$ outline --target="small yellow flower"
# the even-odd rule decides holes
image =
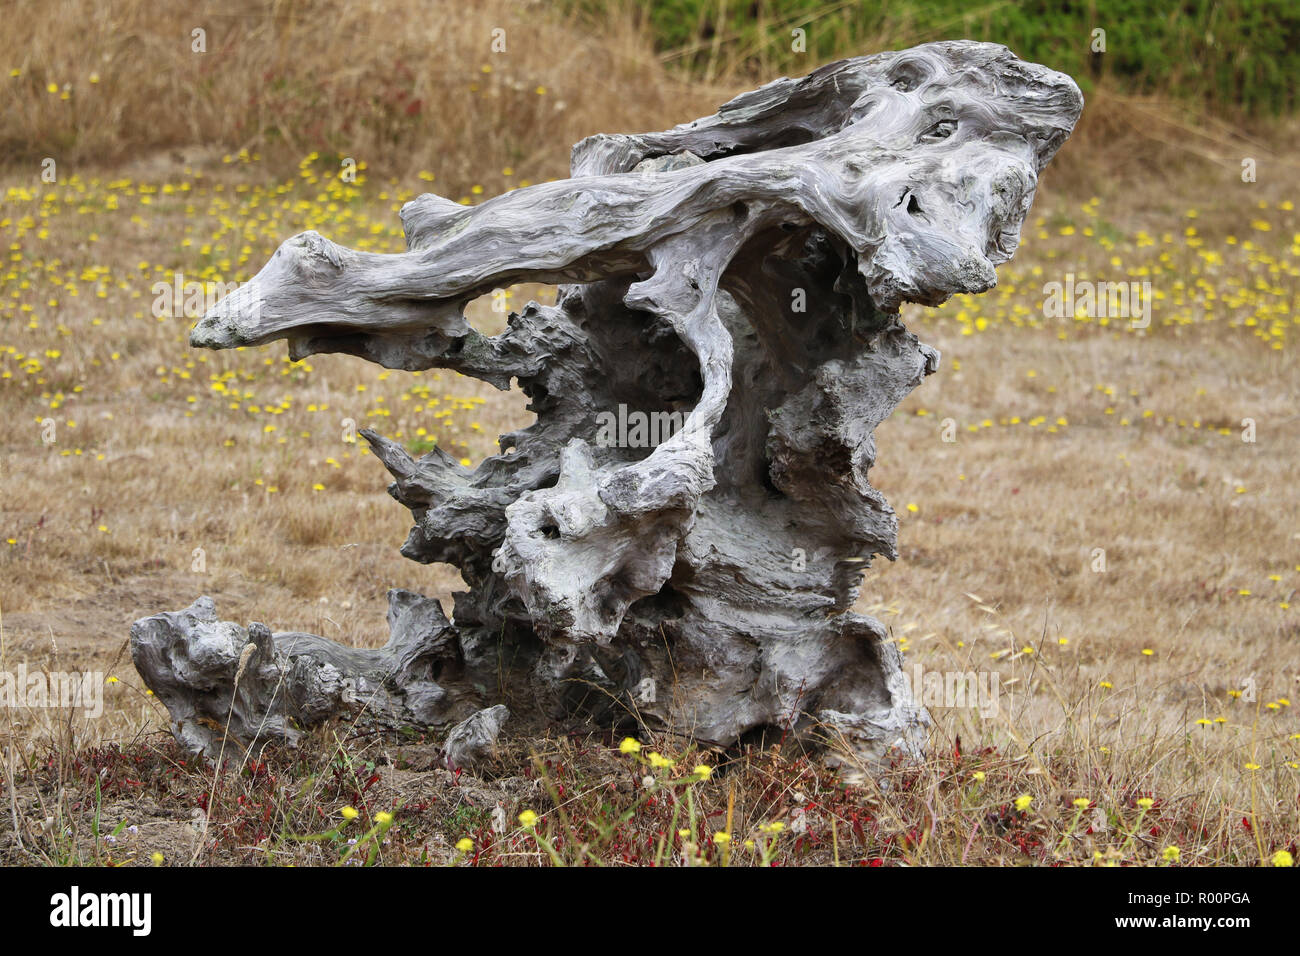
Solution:
[[[641,749],[641,743],[633,738],[625,737],[619,746],[620,753],[626,755],[639,753]]]
[[[972,775],[973,779],[977,782],[983,782],[986,776],[985,772],[981,771],[975,771]]]
[[[1271,864],[1275,867],[1291,867],[1295,864],[1292,854],[1285,850],[1279,850],[1271,857]]]
[[[1076,808],[1085,809],[1091,805],[1091,799],[1081,797],[1074,800],[1073,804]]]
[[[393,815],[389,812],[381,811],[376,813],[374,818],[376,822],[382,825],[386,825],[391,824],[393,820]]]
[[[471,838],[463,838],[455,844],[456,849],[463,854],[468,854],[473,848],[474,844]]]
[[[1181,852],[1179,847],[1170,845],[1162,851],[1162,857],[1169,862],[1178,862]]]
[[[538,815],[530,809],[522,812],[518,818],[520,824],[526,829],[532,830],[536,825],[539,819]]]
[[[1015,798],[1014,805],[1019,812],[1024,812],[1028,809],[1032,802],[1033,797],[1027,794],[1023,794]]]
[[[694,774],[701,780],[706,780],[710,778],[713,771],[711,767],[701,764],[694,767]]]
[[[717,845],[724,845],[729,843],[731,839],[730,835],[725,832],[718,832],[713,835],[713,842]]]
[[[1139,807],[1145,810],[1153,806],[1154,800],[1148,797],[1139,798],[1136,802]]]
[[[345,820],[350,821],[358,817],[359,813],[356,809],[350,806],[345,806],[340,812]]]
[[[653,751],[646,755],[652,767],[658,769],[666,768],[673,766],[674,761],[664,757],[657,752]]]

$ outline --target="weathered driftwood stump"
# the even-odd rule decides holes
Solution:
[[[507,390],[515,379],[538,420],[500,439],[501,452],[469,470],[438,449],[414,460],[401,444],[369,431],[362,433],[395,479],[389,490],[416,521],[401,553],[419,562],[458,566],[471,590],[456,595],[452,622],[433,599],[392,591],[389,646],[368,652],[317,637],[217,622],[211,600],[136,622],[131,635],[136,668],[169,709],[182,743],[215,754],[225,735],[243,744],[296,735],[296,728],[342,712],[390,726],[456,726],[447,759],[466,763],[489,747],[507,713],[496,703],[552,721],[639,722],[726,744],[766,728],[830,729],[869,759],[894,746],[915,750],[929,717],[911,698],[897,649],[878,620],[851,611],[871,557],[896,557],[897,516],[867,479],[875,457],[873,429],[939,362],[898,320],[903,301],[937,305],[955,293],[985,291],[1014,250],[1041,170],[1073,129],[1083,101],[1072,80],[987,43],[948,42],[833,63],[800,80],[782,79],[732,100],[716,114],[659,134],[590,136],[573,149],[572,178],[513,191],[471,208],[426,193],[401,210],[409,251],[391,256],[349,250],[311,231],[287,240],[255,278],[219,303],[192,331],[193,346],[224,349],[286,339],[291,357],[343,351],[395,369],[449,368]],[[468,301],[521,280],[560,284],[556,307],[530,304],[495,338],[477,333],[462,316]]]

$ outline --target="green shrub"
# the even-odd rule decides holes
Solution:
[[[894,0],[585,0],[568,0],[569,6],[590,14],[617,5],[632,6],[649,25],[661,54],[695,72],[711,76],[727,73],[797,73],[836,57],[905,47],[932,40],[966,38],[1004,43],[1020,56],[1072,74],[1086,90],[1104,76],[1125,93],[1159,93],[1257,114],[1290,112],[1297,106],[1293,80],[1300,75],[1300,5],[1293,0],[1187,0],[1162,4],[1144,0],[927,0]],[[806,30],[804,54],[792,51],[792,29]],[[1095,29],[1105,30],[1105,52],[1094,52]]]

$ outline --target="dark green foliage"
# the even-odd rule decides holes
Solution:
[[[820,63],[850,54],[902,48],[931,40],[965,38],[1003,43],[1023,58],[1047,65],[1076,77],[1085,91],[1104,76],[1125,93],[1160,93],[1199,102],[1210,107],[1235,107],[1253,114],[1288,113],[1296,107],[1294,81],[1300,74],[1300,4],[1293,0],[1185,0],[1162,3],[1154,0],[935,0],[653,0],[565,0],[570,7],[590,13],[622,2],[634,7],[650,25],[661,53],[695,72],[713,76],[723,71],[800,73]],[[794,28],[806,30],[806,53],[792,52]],[[1094,52],[1094,29],[1105,30],[1105,53]]]

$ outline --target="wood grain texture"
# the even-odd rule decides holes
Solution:
[[[921,746],[928,717],[909,695],[898,650],[880,623],[851,610],[872,557],[896,558],[897,516],[867,479],[875,458],[874,429],[940,362],[898,319],[901,302],[936,305],[958,292],[980,293],[996,283],[995,267],[1014,253],[1039,173],[1075,126],[1083,101],[1073,81],[991,44],[952,41],[833,63],[801,79],[782,79],[736,98],[713,115],[659,134],[593,136],[574,147],[571,179],[515,190],[470,208],[427,194],[402,208],[408,251],[390,256],[348,250],[311,231],[286,241],[256,277],[220,303],[194,327],[192,345],[220,349],[286,340],[292,357],[342,351],[396,369],[449,368],[528,395],[537,422],[500,439],[501,452],[469,470],[437,448],[416,460],[398,443],[370,431],[362,433],[394,478],[389,493],[412,511],[414,526],[401,552],[416,561],[456,564],[471,590],[456,596],[454,624],[430,612],[397,627],[388,649],[362,653],[307,635],[273,635],[216,623],[209,604],[136,622],[132,644],[138,669],[171,711],[181,741],[211,753],[219,737],[195,713],[224,724],[234,699],[240,732],[259,740],[293,736],[294,728],[355,705],[387,725],[445,726],[504,699],[513,714],[551,723],[669,727],[724,745],[764,729],[839,736],[862,759]],[[520,280],[561,284],[556,307],[529,304],[494,338],[473,331],[462,314],[469,300]],[[495,710],[462,729],[454,750],[468,761],[489,750],[505,714]],[[601,430],[610,418],[640,414],[679,426],[658,444]],[[257,644],[257,691],[230,680],[246,640]]]

